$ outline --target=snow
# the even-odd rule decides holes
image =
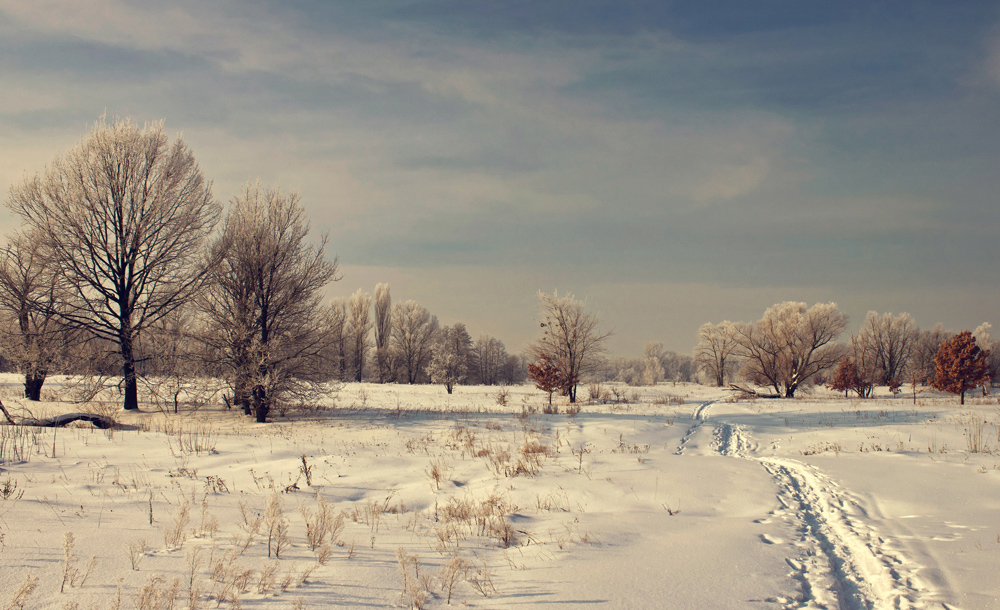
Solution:
[[[0,427],[0,607],[6,608],[28,575],[39,579],[23,608],[326,608],[448,606],[447,564],[460,568],[453,582],[451,605],[484,608],[829,608],[842,609],[927,608],[989,609],[1000,605],[1000,406],[994,397],[969,400],[929,393],[861,400],[816,390],[795,400],[733,401],[725,390],[685,384],[637,388],[638,400],[627,404],[584,403],[579,414],[541,414],[547,395],[529,386],[510,387],[506,405],[497,404],[498,388],[457,386],[449,397],[442,386],[347,384],[333,389],[320,405],[262,425],[215,404],[165,414],[147,403],[141,413],[115,413],[121,429]],[[323,562],[307,543],[304,510],[316,514],[318,493],[343,517],[343,528]],[[43,417],[84,410],[81,405],[55,402],[31,405],[17,398],[17,378],[4,376],[0,396],[13,415]],[[277,497],[289,536],[279,558],[268,558],[267,527],[248,538],[249,525]],[[66,532],[73,534],[66,586]],[[46,397],[60,394],[57,378],[46,385]]]

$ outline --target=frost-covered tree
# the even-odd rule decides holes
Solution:
[[[392,333],[393,347],[399,360],[399,365],[407,383],[412,384],[417,383],[424,375],[439,328],[437,317],[431,315],[429,311],[411,299],[402,304],[398,304],[393,307],[392,322]]]
[[[321,301],[325,287],[338,279],[338,263],[327,259],[325,253],[326,237],[313,246],[306,241],[309,229],[298,195],[264,187],[259,182],[246,185],[240,194],[232,200],[222,233],[213,245],[213,255],[222,262],[212,270],[208,287],[199,304],[210,320],[215,340],[229,361],[230,380],[234,390],[234,401],[254,413],[258,422],[264,422],[276,400],[300,383],[322,378],[330,325]]]
[[[455,385],[464,383],[468,373],[468,365],[472,343],[471,338],[464,325],[459,323],[441,328],[439,335],[439,340],[434,349],[429,371],[432,382],[445,384],[448,395],[452,393]]]
[[[970,331],[965,330],[959,333],[941,345],[935,358],[936,372],[932,385],[936,389],[961,395],[960,404],[964,404],[965,392],[976,387],[985,382],[989,374],[986,359],[989,354],[980,349]]]
[[[846,327],[847,316],[840,311],[835,303],[818,303],[808,308],[805,303],[789,301],[777,304],[766,310],[763,317],[755,323],[739,325],[735,335],[739,356],[745,361],[741,375],[756,385],[772,387],[781,397],[792,398],[797,390],[815,375],[836,365],[843,356],[843,347],[833,343]]]
[[[45,242],[53,265],[65,282],[70,298],[56,312],[62,323],[85,330],[94,336],[114,343],[118,348],[123,381],[123,407],[129,410],[138,409],[135,344],[143,330],[185,302],[201,287],[205,268],[202,247],[218,220],[220,209],[190,150],[179,137],[170,144],[160,121],[140,127],[124,119],[109,124],[102,118],[79,145],[50,164],[43,175],[31,176],[11,189],[7,204]]]
[[[660,342],[648,342],[644,349],[644,368],[642,378],[644,385],[654,386],[662,380],[665,374],[661,359],[663,355],[663,344]]]
[[[527,348],[530,354],[537,362],[547,357],[561,370],[566,379],[565,392],[572,404],[576,401],[577,386],[583,376],[594,369],[598,358],[605,350],[605,343],[612,333],[599,330],[599,321],[596,315],[585,311],[584,304],[574,298],[572,294],[560,297],[556,291],[552,296],[539,291],[541,335]]]
[[[732,373],[732,363],[736,360],[735,355],[738,346],[735,340],[737,325],[727,320],[715,325],[708,323],[703,324],[698,330],[698,342],[694,354],[694,361],[699,370],[705,373],[719,388],[724,386],[728,375]]]
[[[4,357],[13,362],[24,378],[24,397],[34,401],[40,400],[41,389],[50,370],[67,356],[66,348],[77,334],[60,322],[57,313],[69,296],[55,266],[51,264],[44,250],[45,241],[29,231],[16,233],[8,237],[8,246],[0,255],[0,323],[5,328],[0,334]]]
[[[395,378],[392,353],[390,346],[391,330],[391,298],[389,284],[380,282],[375,289],[374,311],[375,315],[374,325],[375,337],[376,374],[379,383],[387,383]]]
[[[874,374],[872,380],[875,385],[892,385],[902,383],[906,369],[909,365],[919,338],[919,331],[912,317],[905,312],[895,316],[891,313],[880,314],[874,311],[869,311],[864,322],[859,330],[857,337],[860,343],[873,352]]]
[[[371,339],[370,335],[373,325],[371,314],[372,296],[359,288],[351,297],[348,306],[349,314],[347,334],[349,339],[349,345],[350,371],[355,381],[360,382],[364,377],[364,369],[371,347]]]
[[[984,382],[983,387],[984,396],[996,381],[1000,381],[1000,340],[994,339],[991,335],[992,324],[984,322],[973,331],[973,336],[981,350],[988,352],[988,355],[985,360],[987,368],[988,380]]]

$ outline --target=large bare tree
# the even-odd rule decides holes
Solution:
[[[530,354],[537,362],[547,358],[559,367],[566,377],[565,388],[571,404],[576,401],[577,386],[583,375],[592,371],[597,363],[597,358],[605,349],[604,344],[611,335],[611,331],[604,332],[599,329],[599,320],[595,314],[586,312],[584,305],[570,294],[560,297],[557,292],[552,295],[539,292],[541,335],[527,348]]]
[[[777,304],[766,310],[762,318],[755,323],[739,325],[734,336],[738,347],[738,355],[745,360],[741,374],[754,384],[774,387],[775,392],[786,398],[794,398],[795,391],[816,374],[837,365],[845,351],[844,347],[833,343],[846,327],[848,317],[840,311],[835,303],[818,303],[808,308],[805,303],[789,301]]]
[[[108,124],[101,118],[87,137],[66,155],[55,160],[42,175],[31,176],[11,189],[7,204],[46,244],[52,254],[52,262],[66,281],[72,297],[56,313],[63,322],[118,344],[124,385],[124,409],[138,409],[134,345],[139,333],[188,299],[200,287],[203,277],[202,245],[218,220],[220,209],[190,150],[179,137],[171,145],[160,122],[138,126],[125,119]]]
[[[338,260],[329,261],[325,255],[325,238],[313,246],[306,242],[309,229],[298,194],[284,194],[277,189],[265,188],[259,182],[246,185],[241,194],[233,199],[222,233],[214,244],[213,253],[222,263],[213,267],[212,280],[202,300],[202,307],[212,320],[224,354],[229,357],[235,401],[249,404],[258,422],[265,422],[274,402],[298,382],[322,379],[330,326],[326,308],[321,306],[323,290],[330,282],[338,279]]]

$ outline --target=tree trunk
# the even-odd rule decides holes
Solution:
[[[266,389],[261,385],[254,386],[253,395],[254,410],[256,417],[256,421],[259,423],[266,423],[269,411],[269,407]]]
[[[122,358],[122,367],[124,387],[124,399],[123,408],[126,410],[138,410],[137,383],[133,349],[131,329],[124,324],[120,334],[120,351]]]
[[[33,401],[40,401],[40,393],[47,374],[43,371],[36,370],[25,374],[25,379],[24,384],[25,390],[24,395],[26,399]]]
[[[246,383],[241,376],[234,381],[233,395],[234,393],[233,404],[242,410],[245,415],[251,415],[252,413],[251,403],[248,390],[247,391]]]

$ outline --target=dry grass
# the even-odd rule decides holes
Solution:
[[[304,505],[300,505],[300,511],[306,526],[306,542],[309,548],[318,555],[322,554],[323,558],[319,563],[325,563],[325,559],[329,556],[329,543],[341,545],[340,536],[344,527],[344,513],[336,513],[333,506],[327,503],[325,498],[317,492],[315,509],[311,509]]]
[[[164,530],[164,540],[167,550],[174,550],[179,548],[183,545],[187,538],[187,533],[186,529],[190,521],[190,509],[187,499],[182,497],[181,502],[173,519],[172,526]]]
[[[138,571],[146,554],[147,547],[145,539],[140,539],[127,543],[128,554],[132,570]]]
[[[421,575],[419,559],[416,555],[408,555],[402,547],[396,550],[396,555],[402,579],[401,603],[407,604],[408,608],[422,610],[431,597],[430,580],[427,575]]]
[[[29,598],[35,591],[39,583],[38,577],[28,574],[15,591],[4,610],[23,610]]]

